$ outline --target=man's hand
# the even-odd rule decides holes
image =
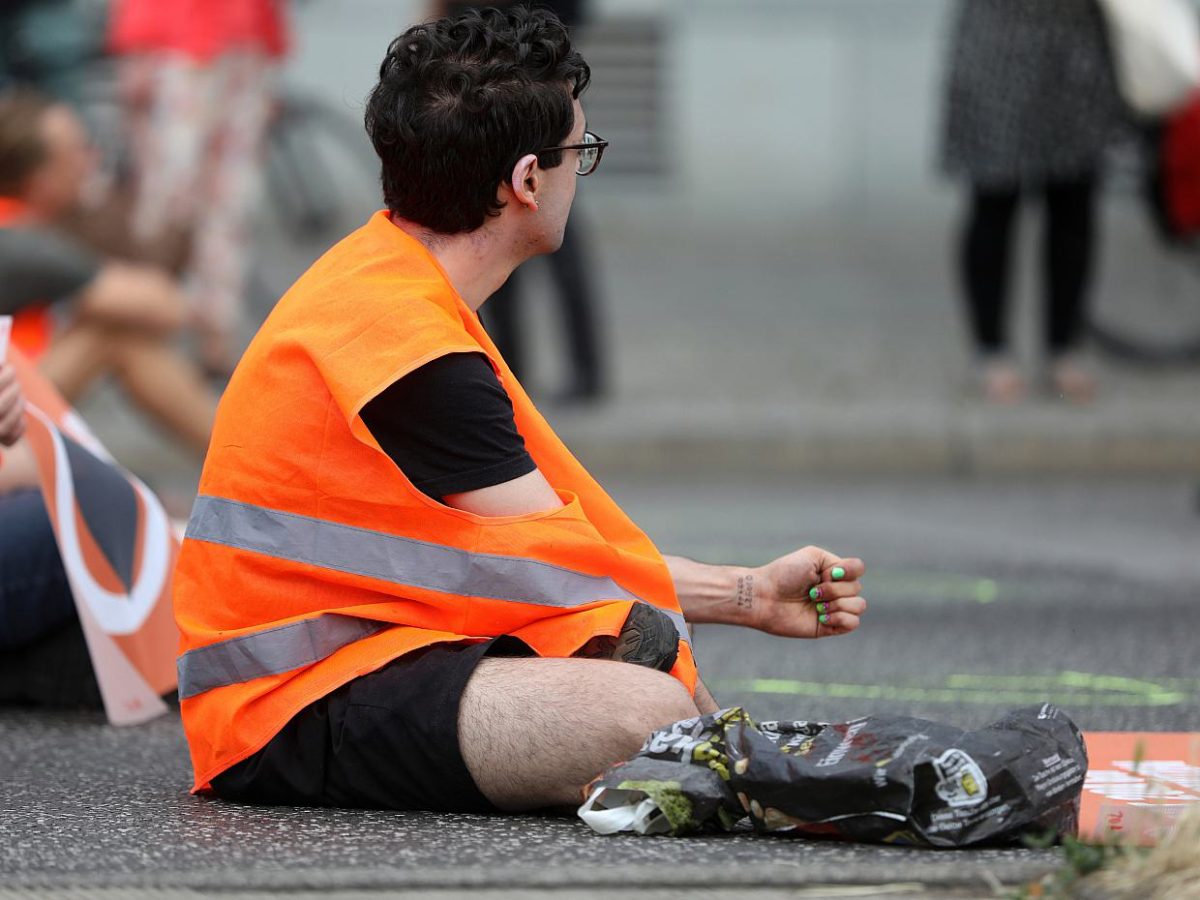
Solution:
[[[816,638],[847,634],[856,629],[867,607],[860,580],[866,570],[861,559],[838,557],[820,548],[810,546],[780,558],[739,578],[739,591],[743,594],[749,626],[768,633],[787,637]]]
[[[10,447],[24,434],[24,401],[16,375],[15,369],[10,364],[0,364],[0,446]]]
[[[665,556],[684,615],[693,624],[711,623],[745,626],[780,636],[812,638],[846,634],[855,630],[866,608],[859,581],[866,569],[858,558],[842,558],[816,547],[806,547],[758,568],[709,565],[679,557]]]

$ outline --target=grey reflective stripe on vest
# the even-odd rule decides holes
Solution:
[[[607,600],[644,602],[606,576],[594,576],[533,559],[479,553],[215,497],[198,496],[185,536],[189,539],[214,543],[301,563],[448,594],[564,608],[571,608]],[[293,669],[321,660],[348,643],[379,631],[387,625],[336,615],[326,615],[195,649],[179,658],[179,695],[186,698],[211,689]],[[682,614],[660,609],[672,621],[682,640],[690,640]],[[347,620],[366,630],[352,637]],[[326,648],[322,655],[312,656],[321,648]]]
[[[290,671],[326,658],[342,647],[387,629],[391,624],[334,614],[325,614],[317,617],[222,641],[186,652],[177,661],[179,697],[185,699],[216,688]]]

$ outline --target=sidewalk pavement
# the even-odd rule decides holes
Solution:
[[[813,227],[735,228],[729,233],[656,200],[608,199],[580,210],[591,233],[609,348],[610,399],[584,409],[556,407],[552,398],[563,371],[563,339],[541,260],[529,264],[526,312],[534,355],[525,383],[567,442],[585,462],[610,471],[752,470],[757,472],[991,474],[1200,474],[1200,368],[1152,372],[1095,360],[1101,390],[1095,404],[1081,408],[1041,395],[1014,408],[996,408],[968,396],[968,354],[950,259],[950,213],[908,225],[875,221]],[[1162,309],[1141,292],[1175,291],[1200,329],[1200,281],[1163,285],[1164,257],[1147,243],[1142,225],[1124,217],[1110,227],[1098,301],[1103,307]],[[114,400],[111,391],[91,403],[88,417],[119,457],[150,477],[185,485],[195,469]],[[1026,229],[1015,326],[1020,350],[1032,376],[1038,371],[1027,349],[1036,346],[1036,230]],[[307,260],[288,247],[264,245],[282,285],[304,269]]]
[[[1200,367],[1154,373],[1093,358],[1101,389],[1095,404],[1080,408],[1042,393],[1014,408],[993,407],[970,395],[965,331],[950,260],[951,235],[944,222],[887,227],[876,223],[809,232],[781,228],[770,236],[724,235],[702,224],[681,235],[634,216],[609,216],[596,231],[613,353],[614,400],[594,410],[548,412],[567,440],[589,463],[644,469],[712,468],[825,472],[1200,474]],[[1098,303],[1105,314],[1137,301],[1124,291],[1195,289],[1189,319],[1200,324],[1200,282],[1164,286],[1155,267],[1165,262],[1143,241],[1126,240],[1140,225],[1117,218],[1109,232],[1110,260],[1102,268]],[[1038,366],[1029,351],[1036,343],[1035,273],[1024,270],[1015,279],[1014,324],[1020,357],[1037,386]],[[543,327],[542,371],[550,372],[555,333]],[[1027,229],[1023,270],[1036,269],[1035,230]]]

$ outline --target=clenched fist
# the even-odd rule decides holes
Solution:
[[[861,559],[840,557],[820,548],[811,546],[791,553],[753,571],[754,584],[749,587],[755,594],[751,627],[772,634],[789,637],[816,638],[846,634],[856,630],[867,607],[860,580],[866,571]]]

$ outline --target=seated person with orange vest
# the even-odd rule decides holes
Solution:
[[[198,370],[170,346],[175,333],[186,323],[185,300],[168,277],[151,267],[104,260],[55,230],[52,223],[79,204],[92,159],[87,134],[77,116],[66,106],[27,91],[12,91],[0,96],[0,314],[14,315],[13,342],[38,364],[68,402],[74,402],[100,375],[113,374],[135,403],[199,454],[206,448],[216,402]]]
[[[558,247],[580,176],[593,172],[606,144],[587,129],[579,98],[591,75],[560,22],[545,11],[516,7],[467,12],[408,30],[391,44],[366,110],[367,129],[381,158],[386,207],[316,262],[281,299],[236,369],[221,403],[175,579],[176,616],[183,635],[178,687],[197,789],[242,802],[470,811],[531,810],[579,803],[584,786],[610,764],[634,754],[652,729],[718,708],[698,677],[686,623],[733,623],[785,636],[811,638],[846,634],[860,624],[862,562],[809,546],[759,568],[713,566],[662,555],[563,445],[529,400],[480,324],[476,311],[524,260]]]

